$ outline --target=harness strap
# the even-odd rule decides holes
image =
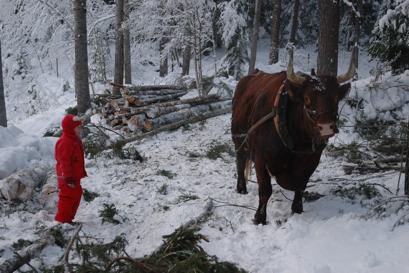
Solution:
[[[238,149],[237,148],[236,152],[240,150],[244,144],[248,139],[251,134],[255,131],[255,129],[268,120],[277,116],[277,109],[279,104],[280,96],[284,86],[284,84],[280,87],[279,91],[276,96],[275,99],[272,111],[252,125],[246,134],[234,135],[232,136],[235,137],[245,137],[244,141],[242,143]],[[277,129],[277,131],[279,131],[278,127],[276,127]]]
[[[287,103],[288,99],[287,98],[287,92],[285,92],[284,88],[284,84],[283,84],[280,89],[277,95],[275,102],[275,107],[277,114],[274,118],[274,122],[276,129],[277,132],[281,139],[283,144],[290,150],[293,151],[295,146],[293,138],[292,138],[288,132],[286,119]]]

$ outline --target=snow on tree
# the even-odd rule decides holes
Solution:
[[[396,1],[384,3],[386,8],[384,14],[377,23],[373,31],[373,37],[369,48],[369,52],[372,56],[377,57],[384,63],[388,63],[391,67],[393,75],[402,73],[409,68],[409,0],[396,0]]]
[[[243,66],[248,60],[248,52],[249,40],[247,32],[247,24],[244,18],[246,13],[244,9],[244,4],[242,0],[233,0],[225,4],[222,6],[221,20],[222,38],[226,48],[226,55],[222,58],[218,74],[218,76],[225,76],[223,77],[233,76],[236,80],[243,76]]]

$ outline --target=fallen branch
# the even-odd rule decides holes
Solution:
[[[213,202],[224,204],[219,206],[214,206],[217,207],[230,206],[242,208],[249,209],[254,211],[258,210],[254,207],[253,207],[242,205],[233,204],[228,202],[218,200],[211,198],[209,199]]]
[[[36,257],[40,254],[43,249],[55,242],[55,238],[49,233],[47,236],[41,239],[37,242],[29,246],[23,250],[17,253],[11,258],[5,261],[0,267],[0,273],[10,273],[14,272],[24,265],[28,263],[32,259]]]
[[[67,249],[64,255],[64,262],[67,267],[68,264],[69,254],[73,244],[75,240],[78,236],[79,233],[82,228],[83,225],[81,224],[79,225],[78,225],[67,247]]]

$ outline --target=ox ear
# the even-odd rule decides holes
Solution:
[[[339,101],[343,99],[349,91],[351,87],[351,83],[347,83],[345,84],[344,84],[339,87],[339,91],[337,95],[337,101]]]
[[[303,102],[303,95],[299,84],[294,83],[290,81],[286,81],[285,89],[286,89],[289,98],[294,101],[298,101]]]

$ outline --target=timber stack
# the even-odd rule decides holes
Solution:
[[[133,86],[125,86],[112,83],[110,84],[119,88],[122,96],[106,95],[95,95],[93,99],[94,107],[94,114],[100,114],[114,130],[120,130],[125,133],[137,134],[143,134],[148,132],[175,129],[186,124],[196,122],[211,117],[227,113],[231,111],[231,98],[226,98],[222,99],[219,95],[215,94],[191,98],[180,99],[189,92],[183,86],[167,85]]]

